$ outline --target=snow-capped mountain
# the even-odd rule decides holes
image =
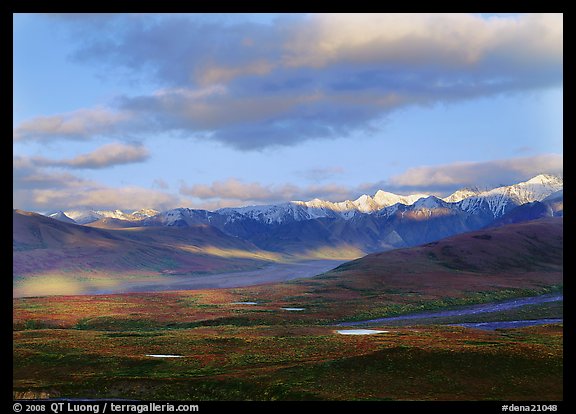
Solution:
[[[416,194],[405,196],[398,195],[380,190],[375,193],[374,200],[378,207],[378,210],[387,207],[397,204],[411,205],[417,202],[419,200],[430,196],[427,194]]]
[[[69,210],[62,212],[67,218],[71,219],[78,224],[89,224],[104,218],[112,218],[120,220],[133,221],[138,221],[159,214],[159,211],[151,209],[143,209],[135,211],[110,210],[93,210],[83,209],[81,210]],[[53,217],[58,219],[58,217]]]
[[[49,217],[60,221],[74,224],[76,223],[73,219],[69,217],[62,211],[58,211],[47,215]]]
[[[168,210],[157,214],[153,216],[146,217],[141,223],[145,226],[156,226],[185,227],[190,225],[203,224],[210,224],[210,218],[215,214],[206,210],[198,210],[186,208],[175,208],[177,209]]]
[[[253,220],[268,225],[325,218],[349,220],[362,214],[374,214],[378,217],[389,217],[394,214],[403,206],[401,211],[406,212],[405,206],[411,206],[413,210],[432,209],[458,209],[470,214],[485,214],[497,219],[519,205],[541,200],[563,189],[563,179],[553,175],[541,174],[527,181],[508,186],[503,186],[483,191],[476,189],[461,189],[442,199],[426,194],[401,195],[379,190],[372,196],[365,194],[356,199],[337,202],[322,200],[317,198],[307,201],[293,201],[270,205],[261,205],[220,209],[213,212],[184,208],[180,208],[161,212],[151,209],[143,209],[135,211],[117,210],[69,210],[49,215],[66,222],[70,219],[79,224],[87,224],[105,218],[133,221],[142,221],[143,225],[183,226],[189,224],[233,223],[242,220]]]
[[[473,189],[461,189],[442,199],[425,194],[415,194],[405,196],[379,190],[373,197],[365,194],[352,201],[333,202],[317,199],[306,201],[295,201],[274,205],[266,205],[219,209],[217,213],[228,216],[230,221],[236,221],[242,217],[260,221],[267,224],[280,223],[288,221],[298,221],[322,218],[341,218],[348,220],[359,214],[371,214],[376,213],[380,216],[389,216],[398,210],[399,205],[411,206],[415,209],[429,208],[444,208],[459,209],[470,213],[489,212],[495,218],[501,216],[515,207],[529,202],[540,201],[549,195],[562,189],[563,185],[562,179],[556,176],[541,174],[525,182],[484,191]]]
[[[76,223],[81,224],[87,224],[99,220],[101,216],[97,214],[92,210],[68,210],[62,213],[71,219]]]
[[[529,180],[510,187],[515,190],[515,195],[520,203],[532,202],[533,201],[540,201],[552,194],[563,189],[563,179],[557,176],[546,174],[541,174]]]
[[[237,220],[241,216],[271,224],[289,221],[298,221],[322,218],[340,218],[348,220],[359,214],[371,214],[391,206],[398,204],[411,205],[421,199],[429,196],[425,194],[419,194],[403,196],[379,190],[373,197],[365,194],[354,200],[347,200],[340,202],[325,201],[317,198],[309,201],[293,201],[275,205],[251,206],[236,208],[225,208],[216,211],[227,216],[232,220]]]
[[[300,206],[303,211],[307,211],[309,217],[312,218],[333,217],[331,218],[341,217],[346,219],[352,217],[358,209],[358,205],[349,200],[342,202],[338,202],[336,203],[315,198],[315,199],[308,201],[293,201],[292,204]]]
[[[318,214],[309,213],[307,208],[295,202],[288,202],[275,205],[251,206],[236,208],[225,208],[217,210],[216,213],[223,215],[228,217],[227,221],[232,222],[242,217],[260,221],[267,224],[280,223],[294,221],[302,221],[320,217]]]
[[[156,215],[160,213],[161,212],[153,209],[141,209],[131,213],[132,216],[136,218],[144,219],[155,216]]]
[[[178,208],[161,212],[147,209],[133,211],[111,210],[74,210],[54,213],[52,217],[61,220],[73,220],[80,225],[105,219],[126,221],[128,227],[138,226],[187,228],[202,225],[254,244],[260,249],[291,254],[316,254],[312,252],[357,251],[366,253],[426,243],[456,234],[479,229],[489,225],[530,220],[545,217],[563,216],[563,180],[559,177],[542,174],[524,182],[482,191],[477,189],[462,189],[444,198],[424,194],[400,195],[379,190],[372,196],[364,194],[354,200],[335,202],[318,199],[307,201],[291,201],[278,204],[225,208],[214,211]]]
[[[541,201],[550,195],[563,189],[563,182],[562,178],[556,176],[545,174],[541,174],[527,181],[519,183],[514,185],[498,187],[491,190],[481,192],[475,195],[465,198],[458,202],[459,207],[463,210],[469,213],[476,213],[482,210],[489,210],[495,218],[502,216],[517,206],[536,201]]]
[[[463,200],[464,199],[472,197],[479,195],[481,191],[477,189],[472,189],[466,188],[464,189],[458,190],[450,195],[450,196],[443,198],[444,201],[451,203],[455,203]]]
[[[309,214],[311,218],[326,217],[340,217],[345,219],[349,219],[355,216],[357,212],[362,213],[370,214],[385,208],[397,204],[411,205],[419,199],[429,197],[425,194],[418,194],[406,196],[399,195],[392,193],[378,190],[373,197],[365,194],[353,201],[349,200],[341,202],[333,202],[316,199],[307,202],[299,201],[294,201],[293,203],[307,208]]]

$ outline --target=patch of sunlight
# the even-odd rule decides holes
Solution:
[[[238,249],[225,249],[212,246],[207,246],[202,249],[204,253],[220,257],[231,258],[249,258],[272,261],[276,262],[282,260],[282,255],[275,253],[263,251],[250,251]]]
[[[72,278],[62,276],[50,275],[44,276],[32,276],[14,285],[13,292],[13,296],[17,297],[28,296],[70,295],[81,294],[84,290],[84,284]]]
[[[227,258],[234,258],[253,259],[277,262],[281,262],[285,259],[281,254],[259,250],[253,251],[238,249],[229,249],[212,246],[205,246],[177,245],[175,247],[183,251],[199,254],[205,254],[218,257]]]
[[[280,309],[282,309],[288,311],[303,311],[306,309],[304,308],[288,307],[284,307]]]
[[[105,290],[112,289],[120,285],[118,278],[110,274],[95,272],[78,274],[74,273],[66,274],[57,273],[57,274],[48,273],[39,275],[22,277],[13,280],[13,297],[45,296],[64,295],[75,295],[84,294],[91,291]]]
[[[314,259],[328,259],[347,260],[351,260],[359,258],[365,256],[367,253],[356,247],[347,245],[336,247],[323,247],[313,250],[309,250],[302,255],[303,258]]]

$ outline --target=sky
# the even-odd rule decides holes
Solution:
[[[181,207],[213,210],[224,207],[274,203],[318,198],[337,202],[373,194],[379,189],[403,195],[421,193],[445,196],[464,187],[489,188],[524,181],[540,173],[563,174],[563,14],[72,14],[13,14],[13,208],[42,212],[77,209],[167,209]]]

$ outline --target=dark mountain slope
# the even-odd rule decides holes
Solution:
[[[122,272],[181,273],[215,271],[226,271],[254,267],[271,258],[267,252],[263,252],[250,243],[228,235],[213,227],[205,225],[189,226],[184,229],[174,228],[145,228],[103,229],[66,223],[32,213],[15,210],[13,214],[13,275],[22,276],[52,272]]]
[[[539,290],[545,286],[562,285],[563,259],[563,218],[548,218],[461,234],[420,246],[372,254],[343,264],[333,270],[313,278],[290,282],[301,286],[307,297],[319,296],[334,301],[334,306],[341,306],[343,314],[358,313],[352,309],[358,307],[367,310],[393,304],[412,303],[449,297],[465,297],[482,292],[521,289]]]

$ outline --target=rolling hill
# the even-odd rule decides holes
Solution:
[[[553,217],[512,224],[456,235],[420,246],[372,254],[343,264],[330,271],[312,278],[291,281],[286,284],[291,285],[300,293],[292,296],[294,305],[304,306],[311,301],[321,301],[324,309],[341,317],[383,315],[403,309],[408,305],[416,308],[439,301],[463,299],[481,301],[484,295],[535,292],[561,286],[563,282],[563,217]],[[269,291],[281,290],[279,286]]]
[[[128,278],[136,275],[159,276],[167,274],[193,274],[254,269],[277,259],[274,255],[259,249],[249,242],[227,235],[214,227],[205,225],[189,226],[183,229],[165,227],[155,228],[98,228],[66,223],[37,214],[13,210],[13,272],[16,292],[21,284],[37,280],[39,293],[46,276],[59,278],[63,288],[67,287],[67,281],[105,278],[107,283],[113,283],[115,278]]]

